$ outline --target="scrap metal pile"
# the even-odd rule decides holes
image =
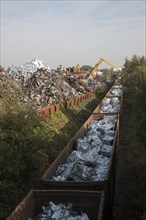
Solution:
[[[105,98],[102,103],[101,107],[99,111],[102,113],[107,112],[118,112],[120,109],[120,100],[116,97],[112,98]]]
[[[24,91],[27,96],[31,100],[35,101],[36,106],[40,106],[43,107],[48,106],[46,105],[68,100],[74,98],[80,95],[82,93],[80,92],[79,92],[74,88],[69,85],[64,79],[64,76],[62,76],[57,72],[51,72],[42,70],[38,70],[38,71],[34,73],[32,77],[28,80],[27,81],[24,87]],[[50,102],[50,97],[51,99],[51,103]],[[82,91],[85,92],[85,90]]]
[[[106,179],[107,177],[108,167],[110,162],[110,158],[112,154],[113,147],[113,143],[115,136],[115,129],[117,120],[117,116],[115,115],[111,115],[113,116],[104,116],[103,119],[99,120],[93,120],[88,127],[86,135],[82,138],[78,139],[77,142],[76,150],[73,150],[72,152],[67,159],[66,163],[62,165],[59,166],[56,172],[56,175],[52,177],[52,180],[61,181],[101,181]]]
[[[89,91],[89,87],[81,85],[78,80],[66,71],[59,71],[51,70],[51,69],[48,65],[41,61],[35,59],[31,61],[30,61],[23,65],[18,67],[13,67],[9,68],[9,73],[14,79],[18,81],[21,86],[22,89],[25,96],[25,102],[28,101],[32,101],[33,104],[36,108],[45,107],[49,104],[53,104],[59,102],[68,100],[76,97]]]
[[[73,75],[68,72],[63,72],[64,80],[72,87],[77,90],[77,92],[81,93],[82,94],[87,92],[91,90],[88,86],[84,84],[84,85],[80,83],[78,79]]]
[[[43,205],[42,209],[43,209],[42,213],[41,213],[36,217],[32,219],[33,218],[28,218],[27,220],[58,220],[64,220],[62,219],[71,220],[89,220],[87,214],[83,213],[80,214],[82,215],[78,215],[78,213],[73,210],[73,205],[70,203],[67,204],[69,205],[65,205],[61,203],[56,205],[52,202],[51,201],[47,207],[44,207]]]
[[[49,66],[42,61],[36,59],[32,59],[34,60],[29,61],[25,64],[17,67],[12,66],[9,71],[10,74],[16,79],[20,81],[23,86],[25,86],[25,84],[29,78],[31,78],[32,75],[39,69],[41,69],[51,71],[51,70],[50,66]]]

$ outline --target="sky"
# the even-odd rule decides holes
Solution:
[[[36,0],[32,1],[26,0],[21,0],[17,1],[11,0],[1,0],[0,4],[1,16],[1,32],[0,45],[1,49],[0,54],[0,65],[6,68],[12,65],[17,66],[25,64],[26,62],[35,58],[44,62],[52,68],[56,68],[60,64],[66,67],[76,66],[77,64],[94,66],[99,61],[101,57],[105,57],[109,61],[119,67],[123,67],[126,58],[131,59],[132,55],[145,56],[146,26],[146,4],[145,0],[121,0],[101,0],[103,1],[95,0],[79,0],[81,1],[73,0],[44,0]],[[110,68],[107,64],[103,62],[100,67],[106,68]]]

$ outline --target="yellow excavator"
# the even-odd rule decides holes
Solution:
[[[73,72],[77,72],[80,73],[81,71],[80,64],[77,64],[76,67],[73,67]]]
[[[80,79],[84,77],[84,71],[85,70],[81,69],[80,64],[78,64],[72,68],[66,68],[66,70],[70,72],[71,75],[78,79]]]
[[[95,65],[94,69],[92,71],[89,76],[85,79],[82,79],[79,81],[84,83],[89,81],[88,80],[92,79],[95,74],[98,70],[99,65],[104,61],[105,62],[114,68],[118,71],[119,71],[118,67],[111,63],[107,60],[105,58],[101,58]]]

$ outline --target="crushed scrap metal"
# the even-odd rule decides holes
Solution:
[[[34,59],[21,66],[17,67],[13,66],[9,68],[9,70],[8,74],[12,76],[19,84],[24,94],[24,100],[25,102],[30,101],[32,102],[34,107],[38,109],[48,106],[48,105],[66,101],[72,99],[88,92],[91,91],[91,87],[90,89],[87,85],[82,85],[75,76],[74,76],[70,73],[68,71],[60,70],[51,70],[51,68],[46,64],[42,61],[35,59]]]

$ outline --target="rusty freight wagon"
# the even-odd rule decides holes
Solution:
[[[94,190],[96,191],[105,190],[106,194],[106,203],[108,208],[108,212],[111,212],[113,200],[114,186],[115,181],[116,161],[116,147],[118,139],[119,125],[119,117],[117,114],[117,120],[116,124],[114,128],[115,135],[113,140],[112,143],[112,150],[108,165],[107,170],[106,176],[104,180],[96,181],[98,180],[75,181],[69,180],[59,181],[51,178],[56,175],[56,172],[59,166],[63,165],[68,159],[68,158],[76,148],[77,143],[78,139],[83,138],[86,134],[90,124],[95,120],[100,122],[104,117],[104,115],[94,114],[92,114],[76,134],[66,146],[56,159],[48,169],[41,179],[42,182],[46,190],[47,189],[51,189],[80,190]],[[98,157],[96,161],[98,164]]]
[[[122,97],[123,100],[123,86],[120,84],[114,84],[111,88],[106,95],[107,98],[116,97]]]
[[[42,206],[48,206],[50,201],[51,202],[52,202],[56,205],[61,203],[65,205],[69,204],[70,202],[73,206],[73,211],[75,211],[79,214],[84,213],[86,213],[89,219],[92,220],[101,220],[105,219],[104,214],[104,203],[105,195],[104,191],[100,192],[96,191],[82,191],[62,190],[31,190],[30,192],[22,201],[11,214],[7,219],[8,220],[27,220],[28,218],[32,218],[36,216],[42,212]]]
[[[100,115],[112,115],[114,114],[121,115],[122,110],[123,98],[123,94],[121,97],[117,97],[117,96],[112,97],[110,96],[109,98],[109,93],[107,93],[107,94],[104,98],[99,104],[93,112],[93,114],[97,114],[98,113]]]

